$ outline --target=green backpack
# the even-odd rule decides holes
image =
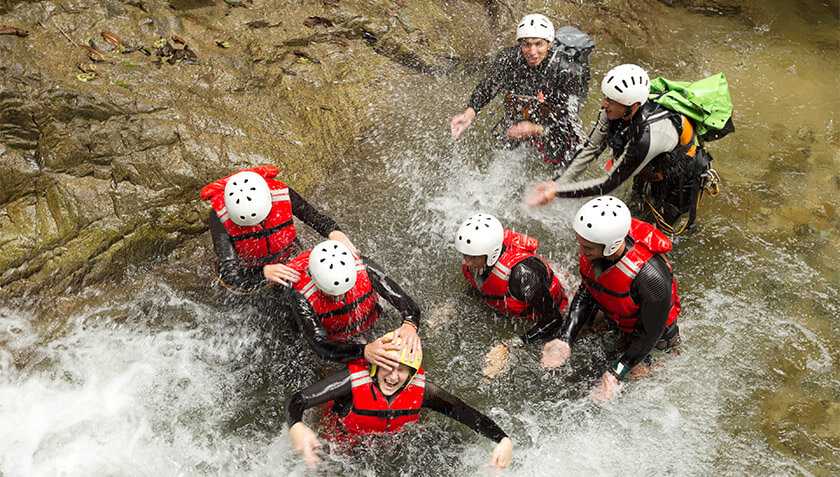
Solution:
[[[732,121],[732,113],[733,109],[727,81],[723,72],[692,83],[668,80],[661,77],[652,80],[649,99],[669,109],[680,113],[693,120],[697,134],[703,141],[711,141],[719,139],[734,131],[734,125]]]

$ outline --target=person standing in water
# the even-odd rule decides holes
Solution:
[[[512,144],[528,144],[536,146],[544,155],[544,160],[557,165],[566,165],[568,155],[579,143],[580,121],[578,117],[579,110],[586,93],[587,85],[581,83],[588,79],[571,71],[564,59],[565,51],[555,44],[555,28],[548,18],[538,13],[525,16],[518,24],[516,34],[517,45],[503,49],[496,58],[489,73],[476,87],[464,112],[453,117],[450,124],[452,138],[457,138],[469,127],[477,114],[501,91],[505,96],[505,115],[497,132]]]
[[[692,229],[700,192],[704,182],[703,178],[711,159],[700,145],[692,123],[684,116],[648,99],[650,88],[648,73],[637,65],[623,64],[612,69],[604,76],[601,86],[604,96],[595,126],[583,146],[575,152],[568,168],[554,180],[538,183],[529,193],[525,201],[532,206],[547,204],[556,197],[569,198],[587,197],[610,193],[633,177],[632,204],[637,215],[653,223],[658,222],[666,232],[679,234],[683,229],[674,229],[678,218],[685,213],[691,213],[684,228]],[[606,173],[598,178],[576,182],[576,178],[596,159],[608,145],[613,157],[606,163]]]
[[[332,401],[329,412],[334,425],[327,436],[333,439],[353,443],[361,436],[394,434],[400,431],[406,424],[417,421],[422,408],[431,409],[452,418],[498,443],[491,453],[490,465],[501,469],[510,465],[513,443],[505,432],[492,420],[443,389],[427,381],[422,366],[422,353],[410,359],[406,349],[389,351],[398,361],[399,365],[389,371],[363,360],[351,362],[347,368],[331,375],[291,395],[285,405],[287,423],[294,450],[302,455],[310,467],[314,467],[321,459],[318,455],[321,444],[315,432],[302,422],[304,410]],[[390,333],[379,339],[389,341],[393,338]],[[396,344],[401,347],[401,341],[396,339]]]
[[[290,299],[293,315],[305,339],[316,354],[326,360],[347,361],[364,357],[367,361],[391,371],[399,365],[398,357],[389,352],[397,349],[394,344],[379,339],[366,344],[363,339],[363,332],[370,328],[377,319],[380,312],[380,297],[395,307],[402,316],[402,323],[393,333],[393,339],[403,343],[411,360],[422,352],[418,331],[420,324],[420,309],[409,295],[372,260],[363,256],[356,256],[341,242],[329,240],[316,245],[311,251],[304,252],[288,262],[287,266],[300,273],[300,279],[296,281]]]
[[[564,365],[571,353],[571,345],[585,325],[592,323],[598,310],[603,310],[607,318],[615,323],[622,335],[623,353],[603,374],[594,394],[595,400],[609,400],[621,381],[637,366],[650,360],[649,354],[653,351],[671,352],[680,344],[680,338],[677,320],[681,307],[676,281],[665,253],[671,250],[671,242],[665,235],[650,224],[632,218],[626,205],[618,199],[608,195],[590,200],[573,216],[573,226],[578,244],[582,282],[572,301],[567,319],[557,338],[545,344],[541,365],[548,370]]]
[[[503,313],[536,322],[528,332],[517,338],[503,342],[488,353],[485,374],[495,375],[506,360],[512,347],[536,342],[554,335],[560,328],[563,322],[563,312],[567,305],[567,297],[556,275],[545,259],[536,253],[539,242],[534,238],[505,229],[495,217],[488,214],[480,213],[466,219],[455,234],[455,249],[462,254],[462,272],[471,289],[493,308]]]

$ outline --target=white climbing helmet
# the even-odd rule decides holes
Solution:
[[[631,64],[624,64],[615,67],[609,71],[602,81],[601,88],[604,95],[609,98],[625,106],[631,106],[635,103],[640,103],[640,106],[646,103],[650,90],[650,81],[647,72],[639,66]]]
[[[225,186],[224,193],[225,207],[231,220],[239,226],[250,226],[258,224],[267,217],[272,207],[272,201],[270,189],[265,179],[254,171],[240,171],[229,178]]]
[[[554,40],[555,32],[553,24],[546,16],[539,14],[529,14],[522,18],[517,28],[516,37],[517,40],[524,38],[540,38],[545,40],[550,43]]]
[[[504,235],[504,230],[500,222],[494,217],[488,214],[478,213],[466,219],[457,231],[455,239],[455,247],[461,254],[472,256],[479,256],[486,255],[486,266],[493,266],[497,261],[501,253]]]
[[[609,256],[615,253],[623,242],[631,226],[631,215],[626,205],[620,200],[611,196],[602,196],[589,201],[582,206],[574,217],[573,226],[575,232],[588,241],[604,245],[603,256]]]
[[[356,259],[350,251],[343,243],[333,240],[327,240],[315,246],[312,251],[309,258],[309,273],[319,290],[329,295],[337,296],[347,292],[352,289],[356,282],[357,272],[355,263]]]

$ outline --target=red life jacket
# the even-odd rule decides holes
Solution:
[[[289,261],[286,265],[302,273],[300,280],[294,284],[295,289],[302,293],[312,305],[328,334],[329,339],[341,341],[345,341],[369,328],[376,320],[378,316],[378,294],[373,290],[368,273],[361,259],[356,259],[357,278],[354,286],[341,301],[334,301],[318,289],[314,281],[306,272],[309,263],[310,251],[305,251]]]
[[[580,270],[584,284],[601,307],[605,309],[609,318],[616,322],[622,331],[630,333],[634,330],[638,317],[639,305],[634,302],[630,294],[631,284],[644,264],[656,254],[663,254],[671,250],[672,244],[664,234],[648,223],[632,219],[629,235],[633,238],[634,244],[619,261],[603,272],[596,279],[592,263],[584,255],[580,255]],[[674,277],[672,287],[671,307],[666,324],[668,326],[675,322],[681,309],[680,301],[677,292],[677,285]]]
[[[239,226],[230,219],[225,206],[224,197],[224,190],[230,175],[204,187],[201,192],[202,199],[211,201],[211,205],[233,240],[237,254],[242,264],[246,266],[260,266],[285,262],[293,251],[296,237],[288,186],[272,178],[280,172],[275,166],[260,166],[245,170],[254,172],[265,178],[271,193],[272,207],[266,219],[259,224],[251,226]]]
[[[397,392],[390,405],[385,397],[373,382],[368,364],[363,361],[347,364],[351,374],[352,398],[352,408],[346,417],[342,417],[339,421],[346,432],[354,435],[376,433],[390,433],[399,431],[405,424],[415,421],[419,418],[419,411],[422,404],[425,387],[424,369],[421,367],[405,388]]]
[[[509,281],[512,268],[521,261],[532,256],[536,256],[545,263],[550,275],[551,282],[550,291],[559,310],[563,310],[567,304],[567,298],[561,285],[548,263],[539,255],[534,252],[540,244],[537,240],[528,236],[505,229],[503,238],[503,242],[506,247],[505,251],[493,267],[488,278],[479,289],[473,274],[468,270],[466,263],[462,263],[462,271],[468,283],[475,289],[479,291],[481,295],[490,306],[499,311],[526,319],[539,319],[529,302],[518,300],[509,293]]]

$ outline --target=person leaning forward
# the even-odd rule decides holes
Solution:
[[[608,195],[590,200],[573,217],[573,226],[579,246],[581,285],[571,303],[568,316],[557,338],[545,344],[541,363],[544,368],[552,369],[563,365],[571,354],[571,345],[584,326],[592,322],[598,309],[603,310],[608,318],[617,324],[625,344],[623,353],[603,374],[594,394],[595,400],[607,400],[613,395],[620,380],[649,357],[654,348],[666,352],[672,351],[680,342],[677,318],[681,310],[676,281],[665,253],[671,250],[671,243],[667,237],[650,224],[632,218],[626,205],[618,199]]]
[[[535,253],[539,243],[536,239],[505,229],[497,219],[489,214],[479,213],[466,219],[455,234],[455,248],[463,255],[462,272],[471,289],[482,298],[493,308],[503,313],[536,322],[525,334],[512,340],[506,340],[488,353],[485,374],[492,375],[502,368],[511,347],[524,343],[530,344],[554,335],[561,327],[567,300],[564,290],[553,270],[543,257]]]
[[[421,408],[431,409],[456,420],[496,442],[489,465],[501,469],[510,465],[513,443],[503,430],[492,420],[443,389],[427,381],[422,366],[422,353],[410,359],[406,349],[390,351],[399,364],[390,371],[361,360],[349,363],[347,368],[331,375],[291,395],[285,405],[286,417],[293,448],[304,457],[308,466],[313,467],[321,460],[318,455],[321,444],[315,432],[302,422],[304,410],[332,401],[328,412],[332,425],[326,432],[327,438],[340,444],[339,449],[353,446],[356,450],[365,448],[357,445],[361,436],[387,436],[398,432],[407,424],[418,420]],[[394,337],[387,334],[379,340],[391,341]],[[396,340],[399,349],[402,344],[400,340]]]
[[[610,193],[630,178],[634,178],[632,202],[636,214],[642,214],[646,202],[653,217],[645,220],[667,224],[663,227],[668,233],[677,232],[673,227],[681,214],[692,213],[687,226],[692,228],[696,205],[702,182],[701,175],[705,172],[710,158],[700,146],[692,124],[686,117],[649,100],[650,84],[648,73],[637,65],[625,64],[613,68],[603,79],[601,86],[604,96],[595,126],[583,146],[574,153],[571,164],[556,180],[540,182],[528,194],[526,201],[531,206],[547,204],[556,197],[571,198],[586,197]],[[606,163],[606,174],[594,179],[576,182],[576,178],[599,156],[607,145],[612,151],[612,158]]]
[[[311,251],[304,252],[289,261],[287,265],[300,273],[300,279],[295,283],[290,299],[292,314],[305,339],[316,354],[325,359],[344,362],[364,357],[368,361],[390,371],[399,365],[396,355],[388,352],[398,349],[394,343],[377,339],[370,343],[363,342],[363,332],[372,326],[377,319],[380,311],[379,298],[383,298],[397,309],[402,317],[402,324],[393,333],[393,340],[401,340],[411,358],[421,353],[421,343],[417,332],[420,325],[420,309],[408,294],[372,260],[363,256],[356,256],[341,242],[329,240],[316,245]]]
[[[284,299],[289,285],[299,279],[299,272],[283,264],[291,257],[300,251],[293,216],[302,220],[323,236],[344,243],[355,253],[355,247],[332,219],[319,212],[290,187],[275,178],[280,171],[274,166],[266,165],[243,170],[213,182],[202,189],[200,198],[210,201],[212,209],[207,219],[216,256],[215,277],[228,295],[246,297],[261,309],[276,311]]]
[[[581,84],[582,79],[564,68],[561,59],[563,52],[555,43],[555,29],[550,20],[543,15],[533,14],[524,17],[518,25],[516,37],[519,45],[506,48],[497,56],[489,73],[476,87],[464,112],[453,117],[450,124],[452,138],[457,138],[468,128],[479,111],[491,101],[493,97],[501,91],[505,96],[505,116],[501,123],[504,137],[516,143],[529,143],[540,148],[547,162],[564,165],[569,152],[580,142],[577,132],[580,128],[578,114],[586,86]]]

